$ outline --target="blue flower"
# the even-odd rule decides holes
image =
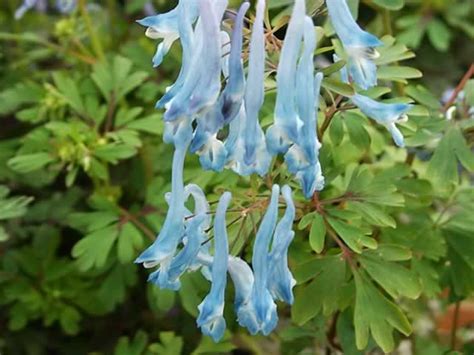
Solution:
[[[137,21],[140,25],[147,27],[146,36],[153,39],[164,39],[158,46],[155,54],[153,58],[153,66],[156,67],[162,63],[164,57],[168,52],[172,45],[179,37],[179,7],[186,7],[190,17],[190,21],[194,22],[198,13],[198,9],[196,0],[181,0],[178,6],[172,10],[165,13],[147,17],[141,20]]]
[[[240,175],[247,176],[256,173],[263,177],[267,172],[271,161],[271,157],[267,150],[263,133],[259,125],[257,125],[257,138],[258,140],[255,153],[256,157],[255,161],[252,164],[248,165],[245,160],[245,144],[247,140],[245,126],[246,128],[246,114],[243,104],[237,117],[230,124],[228,137],[224,143],[227,154],[227,165],[234,171]]]
[[[275,230],[276,221],[278,216],[278,199],[280,190],[278,185],[274,185],[272,189],[272,194],[270,203],[257,232],[253,251],[252,264],[254,272],[254,281],[249,299],[238,308],[237,313],[239,324],[246,327],[252,335],[261,332],[266,336],[276,327],[278,319],[276,309],[276,305],[268,288],[269,267],[268,258],[271,239]]]
[[[404,147],[404,137],[396,125],[396,123],[406,122],[408,119],[407,112],[411,109],[412,105],[403,103],[382,103],[365,96],[358,94],[351,97],[352,102],[367,116],[382,125],[386,127],[391,134],[396,145],[400,147]]]
[[[241,58],[243,37],[243,24],[246,12],[249,9],[250,3],[245,1],[241,6],[235,19],[234,28],[232,34],[232,39],[228,64],[228,77],[226,86],[219,100],[219,105],[221,116],[222,124],[229,124],[238,114],[244,98],[245,82],[243,63]]]
[[[288,267],[288,248],[295,234],[292,229],[295,215],[295,207],[293,202],[291,188],[286,184],[282,189],[282,195],[286,203],[286,210],[284,215],[276,227],[272,243],[272,248],[268,258],[269,269],[268,288],[274,300],[282,300],[288,304],[292,304],[294,299],[292,289],[296,283]]]
[[[25,13],[37,5],[38,1],[39,0],[24,0],[22,4],[18,8],[15,12],[14,16],[17,20],[23,17]]]
[[[194,34],[187,34],[187,36],[194,36],[192,43],[192,53],[183,53],[183,57],[190,55],[190,62],[185,75],[182,85],[166,105],[167,109],[164,116],[165,121],[171,121],[179,119],[183,117],[190,117],[207,112],[217,100],[221,87],[220,79],[221,75],[221,58],[220,23],[228,1],[222,0],[212,2],[209,0],[203,0],[199,2],[199,9],[200,19],[197,23]],[[191,27],[189,21],[185,21],[187,27]],[[189,32],[189,28],[184,30]]]
[[[275,109],[275,123],[267,129],[266,136],[269,151],[273,154],[286,153],[290,145],[298,140],[298,131],[302,124],[298,115],[295,99],[297,62],[303,36],[305,15],[305,0],[296,0],[292,15],[290,20],[281,53],[280,60],[277,71],[277,93]],[[314,25],[312,30],[314,33]]]
[[[348,67],[351,78],[360,87],[365,90],[376,85],[377,80],[376,71],[376,64],[372,61],[378,57],[378,53],[375,48],[383,44],[377,37],[361,29],[354,19],[347,4],[346,0],[328,0],[326,3],[331,21],[334,28],[343,45],[348,57]]]
[[[322,190],[324,186],[324,179],[322,175],[319,160],[319,150],[321,145],[317,137],[317,109],[319,106],[319,96],[321,84],[323,77],[322,73],[314,74],[314,54],[316,43],[314,25],[310,17],[306,17],[304,23],[304,50],[297,67],[296,75],[297,81],[295,93],[295,103],[300,123],[297,132],[298,137],[285,154],[285,161],[291,174],[295,174],[301,185],[306,198],[310,198],[316,190]]]
[[[147,268],[156,266],[163,263],[163,268],[170,264],[177,248],[184,235],[184,219],[186,210],[184,205],[185,195],[183,181],[183,176],[184,160],[191,138],[190,125],[182,124],[174,133],[175,152],[173,157],[172,176],[172,186],[168,212],[163,226],[155,242],[140,255],[135,261],[135,263],[142,263]]]
[[[225,288],[227,280],[228,258],[228,246],[225,215],[231,199],[231,193],[225,192],[220,198],[216,213],[214,225],[214,244],[215,248],[214,257],[212,265],[212,282],[211,289],[209,293],[198,307],[199,311],[199,315],[197,319],[197,324],[201,329],[203,333],[211,337],[216,342],[220,340],[223,336],[226,328],[226,323],[223,316],[224,304]]]
[[[173,85],[167,88],[166,92],[160,100],[156,103],[156,108],[169,108],[171,102],[182,89],[190,74],[190,71],[194,69],[193,66],[195,58],[194,48],[195,44],[195,36],[193,28],[194,19],[192,15],[188,6],[178,6],[178,31],[182,49],[182,65],[178,77]]]
[[[209,204],[202,190],[196,184],[190,184],[185,187],[184,193],[186,201],[190,195],[194,200],[194,215],[186,209],[185,233],[182,239],[184,246],[179,253],[171,259],[168,259],[160,265],[159,269],[150,275],[148,280],[162,288],[177,290],[181,287],[179,279],[182,274],[189,269],[195,269],[201,266],[197,260],[198,252],[207,252],[206,244],[203,244],[207,237],[205,231],[209,228],[211,219],[209,211]],[[171,194],[167,194],[166,198],[169,203],[171,200]]]
[[[75,9],[77,0],[56,0],[56,7],[60,13],[67,14],[71,12]]]
[[[211,169],[217,171],[221,171],[224,167],[228,154],[224,144],[217,137],[217,133],[222,127],[230,122],[237,116],[242,105],[245,86],[245,81],[241,57],[242,45],[242,33],[244,16],[249,7],[249,3],[245,2],[241,7],[237,15],[230,48],[230,56],[226,55],[228,48],[226,41],[222,41],[223,55],[222,70],[228,77],[226,86],[218,100],[208,112],[197,119],[198,123],[191,146],[190,151],[199,153],[201,165],[207,170]]]
[[[386,127],[391,134],[396,145],[400,147],[404,147],[404,137],[396,125],[398,123],[406,122],[408,119],[407,112],[411,109],[412,105],[403,103],[382,103],[365,96],[358,94],[356,94],[350,97],[351,100],[364,114],[378,123]],[[348,83],[349,81],[347,70],[345,67],[340,70],[342,81]],[[334,61],[338,60],[338,58],[335,54]]]
[[[264,83],[265,61],[265,44],[263,22],[264,22],[265,0],[259,0],[257,4],[256,16],[252,32],[250,47],[248,76],[244,99],[245,115],[241,116],[240,128],[243,145],[243,165],[247,166],[250,172],[255,172],[263,176],[268,170],[271,158],[267,150],[265,139],[262,129],[259,122],[259,113],[264,101]]]

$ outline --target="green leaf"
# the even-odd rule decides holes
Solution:
[[[367,347],[369,336],[369,330],[376,342],[382,349],[386,353],[394,350],[393,327],[408,336],[412,330],[407,318],[395,304],[384,297],[382,293],[365,277],[363,273],[355,272],[354,276],[356,287],[356,299],[354,313],[354,322],[356,337],[356,344],[358,349],[362,350]]]
[[[403,79],[411,79],[418,78],[422,77],[422,73],[417,69],[405,66],[383,66],[378,68],[377,75],[378,79],[385,80],[396,81],[406,83],[407,81]]]
[[[460,159],[462,164],[470,170],[474,169],[474,163],[472,153],[466,145],[464,138],[458,129],[454,127],[447,130],[445,135],[438,144],[432,158],[429,163],[426,176],[439,187],[446,189],[458,182],[459,175],[458,170],[457,158]]]
[[[380,6],[389,10],[399,10],[403,8],[404,4],[404,0],[373,0],[374,3]]]
[[[470,79],[472,80],[468,80],[464,88],[465,96],[465,100],[468,106],[474,106],[474,79]]]
[[[358,259],[364,268],[371,277],[379,284],[394,298],[401,296],[404,296],[413,299],[418,298],[421,292],[421,285],[416,275],[411,271],[396,263],[385,261],[373,256],[363,255]]]
[[[329,217],[328,221],[331,226],[336,232],[351,249],[357,253],[361,253],[364,247],[371,249],[377,249],[377,241],[374,239],[365,235],[363,231],[359,228],[355,226],[345,223],[333,218]]]
[[[351,96],[355,94],[355,92],[353,88],[349,85],[337,79],[331,78],[327,78],[327,77],[323,79],[322,86],[326,89],[328,90],[344,96]]]
[[[21,105],[28,103],[32,103],[36,102],[40,100],[43,94],[43,88],[39,85],[35,83],[25,82],[21,82],[8,89],[4,91],[0,92],[0,114],[5,114],[16,111]],[[26,81],[26,78],[22,79]]]
[[[228,354],[232,353],[232,350],[236,349],[236,345],[232,342],[233,338],[231,333],[228,331],[226,331],[223,338],[216,344],[211,338],[206,336],[202,337],[200,342],[196,349],[192,353],[192,355],[200,355],[221,354]]]
[[[127,291],[128,287],[134,285],[137,280],[136,266],[132,264],[124,265],[118,264],[114,264],[100,285],[97,295],[98,295],[98,299],[109,312],[114,310],[119,303],[123,303],[127,296]]]
[[[21,197],[4,198],[4,197],[0,198],[0,220],[3,220],[15,218],[23,216],[26,213],[28,204],[30,204],[34,199],[30,197],[19,196]],[[8,190],[7,191],[8,194]]]
[[[138,330],[131,342],[128,337],[120,337],[118,342],[115,348],[114,353],[116,355],[142,355],[147,345],[148,341],[148,335],[144,331]]]
[[[369,223],[376,226],[385,227],[389,227],[396,228],[396,222],[390,215],[383,211],[382,207],[370,203],[353,201],[349,201],[347,204],[347,208],[362,215],[363,218]]]
[[[80,270],[85,271],[94,268],[100,268],[104,266],[107,260],[109,254],[115,242],[118,235],[118,229],[116,225],[113,225],[106,228],[97,230],[87,235],[83,238],[73,247],[72,252],[73,257],[77,259],[78,266]]]
[[[99,211],[95,212],[86,212],[88,213],[77,212],[73,213],[68,216],[68,224],[73,228],[89,232],[92,232],[99,229],[102,229],[118,221],[119,219],[119,215],[113,211]]]
[[[69,77],[64,73],[59,72],[55,72],[53,75],[54,82],[62,98],[78,113],[85,113],[85,108],[84,103],[78,87],[73,79]]]
[[[95,151],[95,156],[103,160],[112,164],[117,164],[119,160],[127,159],[135,155],[137,151],[135,147],[130,145],[114,143],[110,143],[105,145],[97,147]]]
[[[474,152],[469,148],[463,135],[459,129],[453,129],[451,137],[451,143],[453,147],[455,153],[460,163],[470,172],[474,172]]]
[[[326,228],[324,220],[321,215],[317,214],[314,217],[311,227],[309,237],[309,243],[313,250],[319,253],[323,250],[326,232]]]
[[[377,50],[381,56],[374,61],[378,66],[393,63],[397,63],[404,60],[413,58],[415,55],[413,52],[409,51],[405,45],[401,43],[395,42],[395,38],[389,36],[385,36],[381,39],[385,45],[377,48]],[[417,32],[422,32],[421,30]]]
[[[128,222],[121,227],[117,245],[117,253],[119,261],[124,264],[129,263],[133,261],[137,255],[138,251],[143,247],[143,238],[139,230],[130,222]]]
[[[303,325],[322,311],[325,315],[329,315],[337,309],[342,294],[341,289],[345,282],[345,272],[346,268],[345,263],[340,255],[333,256],[315,259],[298,266],[295,271],[295,276],[299,283],[305,282],[308,279],[315,277],[307,286],[298,286],[295,291],[295,302],[292,307],[292,320],[299,325]]]
[[[394,244],[388,244],[384,243],[379,245],[377,249],[373,250],[369,250],[364,253],[366,255],[373,255],[379,258],[389,261],[404,261],[412,259],[412,252],[406,247],[400,245]]]
[[[65,333],[69,335],[74,335],[78,333],[80,329],[79,324],[80,319],[81,321],[81,316],[79,312],[74,308],[70,306],[65,306],[61,309],[59,318],[61,326]]]
[[[161,135],[164,129],[164,125],[160,115],[156,114],[142,119],[136,120],[126,125],[128,128],[133,129],[157,135]]]
[[[160,344],[153,344],[149,347],[149,351],[153,354],[162,355],[170,355],[181,354],[183,346],[183,341],[182,337],[178,336],[173,332],[160,332]]]
[[[150,308],[156,312],[162,314],[166,313],[174,306],[176,297],[176,292],[172,290],[162,289],[153,284],[149,283],[147,288],[148,302]]]
[[[445,25],[440,19],[434,18],[428,23],[427,30],[428,37],[434,47],[439,51],[446,52],[449,46],[451,39],[451,34],[450,30],[447,25]]]
[[[333,144],[336,146],[340,145],[344,137],[344,127],[342,118],[340,114],[336,114],[331,121],[331,123],[329,127],[329,135]]]
[[[8,162],[8,166],[13,170],[19,173],[28,173],[42,168],[48,164],[53,162],[56,160],[49,153],[43,152],[39,152],[41,153],[36,153],[21,155],[11,158]]]
[[[367,150],[370,146],[370,137],[368,133],[363,124],[363,118],[359,115],[349,111],[347,111],[342,114],[351,142],[357,147],[363,150]]]
[[[317,213],[316,212],[312,212],[303,216],[300,220],[298,224],[298,229],[301,230],[305,229],[305,228],[311,224],[314,218]]]
[[[148,76],[148,74],[144,72],[138,72],[132,73],[132,68],[133,64],[129,59],[119,56],[113,58],[112,62],[101,62],[95,65],[91,76],[94,82],[100,90],[103,95],[109,102],[113,101],[119,101],[126,95],[141,84]]]
[[[440,101],[427,89],[420,85],[415,86],[409,86],[405,88],[405,93],[414,99],[418,102],[434,110],[439,110],[441,107]]]

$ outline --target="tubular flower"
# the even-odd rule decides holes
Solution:
[[[194,37],[192,41],[189,53],[183,53],[183,57],[189,55],[189,65],[186,69],[182,84],[171,99],[166,104],[167,109],[164,116],[165,121],[172,121],[187,117],[193,118],[197,114],[203,114],[209,110],[218,98],[221,86],[220,82],[221,64],[221,50],[220,31],[219,27],[227,2],[226,0],[220,0],[211,2],[210,0],[203,0],[199,2],[199,11],[200,17],[196,25],[195,31],[191,35],[192,25],[188,19],[184,18],[183,29],[188,37]]]
[[[264,82],[265,60],[265,44],[263,22],[264,22],[265,0],[258,0],[255,22],[253,28],[250,45],[249,64],[247,83],[244,98],[245,116],[241,117],[241,135],[243,142],[243,165],[247,166],[250,172],[255,172],[263,176],[268,170],[271,158],[267,150],[264,134],[259,122],[259,113],[264,101]]]
[[[205,169],[219,171],[223,169],[227,159],[228,153],[224,144],[217,137],[218,131],[231,121],[237,116],[242,105],[245,83],[242,61],[241,59],[243,22],[245,14],[249,7],[249,3],[245,2],[241,7],[236,18],[230,48],[230,55],[226,55],[229,50],[227,43],[229,39],[227,35],[223,36],[222,45],[222,72],[227,79],[227,85],[210,111],[198,118],[198,123],[191,146],[190,151],[199,153],[201,165]]]
[[[304,36],[304,50],[297,69],[296,105],[302,125],[298,132],[299,137],[296,143],[286,153],[285,158],[289,171],[295,174],[301,185],[306,198],[310,198],[316,190],[322,190],[324,186],[324,179],[322,175],[319,160],[319,150],[321,145],[317,137],[317,107],[319,107],[319,96],[321,84],[323,77],[322,73],[314,74],[314,69],[313,60],[316,43],[314,28],[311,18],[306,17],[305,21]]]
[[[169,209],[163,226],[155,242],[136,259],[134,263],[141,263],[147,268],[163,264],[159,267],[168,267],[184,234],[184,224],[185,210],[184,201],[185,196],[183,182],[183,176],[184,160],[190,141],[190,131],[191,127],[188,125],[182,125],[175,133],[174,137],[175,141],[175,150],[173,158],[172,175],[172,189],[170,197]]]
[[[225,289],[227,279],[228,259],[228,247],[227,234],[225,220],[225,215],[232,196],[229,192],[225,192],[220,198],[215,218],[214,227],[214,240],[215,250],[212,265],[212,283],[210,292],[198,307],[199,311],[199,315],[197,319],[197,324],[201,329],[204,334],[211,336],[213,340],[217,342],[223,337],[226,327],[226,323],[223,316]]]
[[[286,203],[286,210],[284,215],[277,225],[275,231],[272,243],[272,248],[268,258],[269,269],[268,288],[274,300],[282,300],[288,304],[292,304],[294,299],[292,289],[296,283],[288,267],[288,248],[294,236],[294,231],[292,230],[295,214],[295,208],[292,197],[292,192],[289,186],[285,185],[282,189],[282,195]]]
[[[194,214],[186,210],[186,218],[183,222],[185,225],[185,231],[182,240],[184,245],[180,252],[169,261],[161,265],[159,269],[150,275],[148,280],[162,288],[177,290],[181,287],[179,279],[182,274],[189,269],[193,269],[200,266],[197,262],[197,256],[199,252],[204,250],[203,244],[206,238],[205,231],[210,225],[209,205],[202,190],[195,184],[186,185],[184,192],[187,200],[190,195],[194,200],[195,210]],[[171,194],[165,197],[170,201],[171,199]]]
[[[301,46],[301,42],[303,37],[305,14],[305,0],[296,0],[282,49],[276,77],[277,81],[277,94],[275,110],[275,123],[267,131],[266,136],[269,151],[273,154],[286,153],[291,144],[298,140],[298,130],[302,124],[297,111],[294,95],[296,88],[296,76],[298,56]]]
[[[364,114],[378,123],[386,127],[390,133],[395,144],[400,147],[404,147],[404,137],[396,125],[398,123],[406,122],[408,119],[407,112],[411,109],[412,105],[403,103],[382,103],[365,96],[356,93],[356,94],[350,97],[351,100]],[[348,83],[349,80],[346,68],[341,68],[341,77],[343,81]],[[333,56],[336,61],[338,56]]]
[[[393,140],[397,146],[404,147],[404,137],[396,125],[396,123],[406,122],[409,118],[406,114],[413,105],[401,103],[382,103],[362,95],[357,94],[350,98],[354,104],[366,115],[378,123],[386,127],[392,136]]]
[[[252,264],[254,272],[254,281],[249,299],[245,303],[241,305],[237,311],[238,320],[239,324],[246,327],[252,335],[261,332],[267,336],[276,326],[278,319],[276,309],[276,305],[268,288],[269,266],[268,260],[269,256],[269,249],[272,236],[275,230],[276,221],[278,216],[278,199],[280,190],[277,184],[272,187],[272,193],[270,203],[257,233],[255,241],[252,260]]]
[[[377,37],[361,29],[352,16],[346,0],[327,0],[326,3],[331,21],[336,33],[341,41],[348,57],[348,67],[349,73],[353,81],[360,87],[365,90],[376,85],[377,79],[376,70],[376,66],[373,60],[378,57],[378,52],[374,49],[383,44]]]
[[[166,13],[149,16],[137,21],[141,25],[147,27],[146,36],[153,39],[163,39],[163,41],[158,44],[156,52],[152,60],[153,64],[153,67],[158,67],[161,63],[173,44],[179,37],[179,7],[186,7],[190,14],[190,21],[194,22],[197,17],[198,12],[197,1],[195,0],[181,0],[178,6],[172,10]]]

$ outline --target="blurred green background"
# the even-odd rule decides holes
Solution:
[[[288,309],[281,309],[281,331],[269,337],[252,338],[232,323],[225,340],[217,345],[202,337],[195,324],[196,306],[208,287],[199,274],[186,275],[180,292],[163,291],[146,284],[147,272],[134,265],[133,259],[155,237],[165,214],[164,193],[169,190],[172,148],[162,142],[161,112],[154,110],[155,102],[177,75],[180,65],[180,46],[175,46],[158,70],[150,66],[157,42],[144,37],[144,28],[134,23],[153,7],[160,12],[173,8],[177,2],[136,0],[80,1],[77,9],[66,15],[55,10],[53,1],[44,13],[33,8],[17,21],[13,16],[21,1],[3,0],[0,5],[0,294],[0,354],[111,354],[246,353],[295,354],[313,347],[314,351],[337,352],[327,344],[324,318],[318,320],[317,331],[295,335]],[[455,87],[474,59],[474,3],[469,0],[363,0],[350,2],[356,8],[359,2],[359,21],[376,34],[391,34],[417,54],[405,63],[421,70],[424,76],[417,81],[428,89],[436,102],[446,90]],[[209,200],[216,200],[223,188],[236,186],[240,179],[230,172],[218,174],[202,171],[196,158],[188,157],[185,174],[188,179],[206,188]],[[445,343],[439,322],[420,312],[419,319],[431,333],[420,345],[418,354],[441,354]],[[289,0],[270,0],[271,14],[276,16],[293,2]],[[325,20],[325,14],[318,12],[315,19],[320,26]],[[308,5],[318,9],[321,2],[310,0]],[[233,0],[231,7],[241,2]]]

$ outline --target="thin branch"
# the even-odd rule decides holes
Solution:
[[[455,308],[453,314],[453,321],[451,329],[451,337],[450,341],[451,351],[455,351],[457,347],[457,331],[459,316],[460,310],[460,306],[461,302],[457,301],[455,304]]]
[[[129,221],[131,222],[147,236],[151,241],[154,241],[156,237],[155,233],[144,224],[134,215],[129,212],[125,209],[121,207],[119,207],[121,213],[123,217],[123,221],[120,222],[124,224],[128,222]]]
[[[460,92],[463,90],[468,81],[474,74],[474,63],[472,63],[470,67],[461,80],[457,86],[449,99],[443,107],[443,112],[446,112],[449,108],[455,101]]]
[[[342,101],[343,97],[340,95],[338,95],[335,100],[333,104],[327,111],[325,114],[325,119],[318,133],[318,137],[320,141],[322,141],[324,134],[329,126],[335,114],[337,113],[338,109],[338,104]]]

